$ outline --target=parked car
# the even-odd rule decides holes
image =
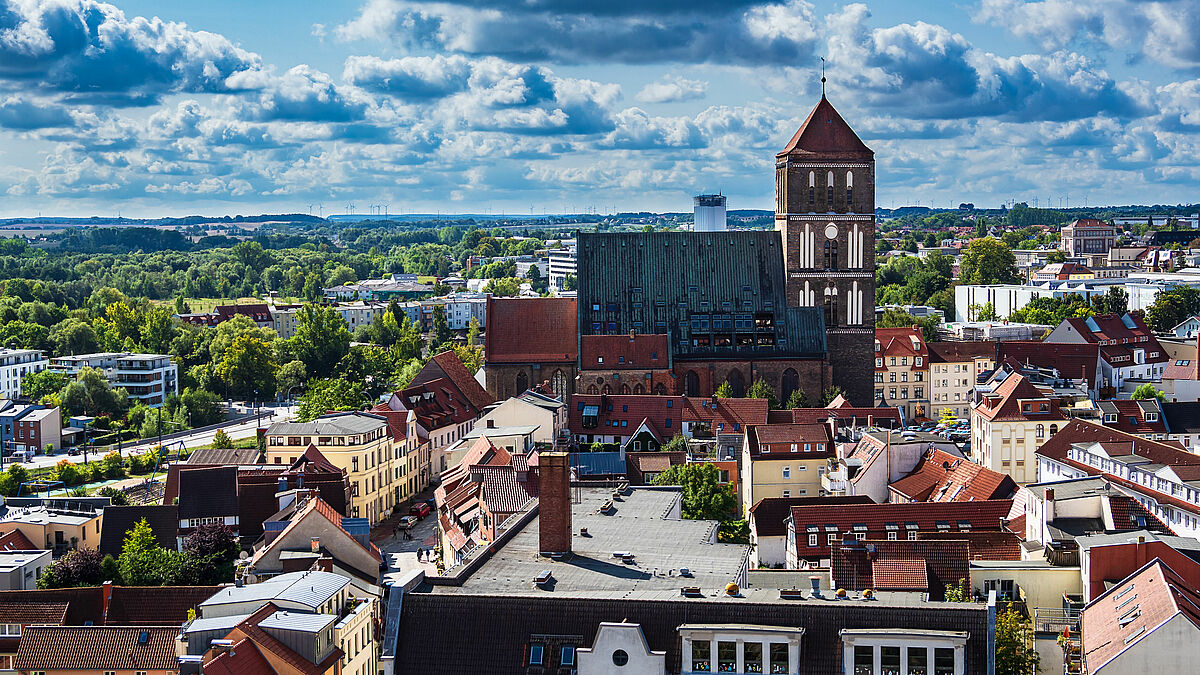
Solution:
[[[407,528],[412,526],[419,522],[417,518],[413,516],[404,516],[399,519],[399,526],[402,528]]]
[[[410,509],[409,514],[418,518],[431,514],[431,508],[426,502],[420,502],[413,505]]]
[[[429,509],[436,509],[436,499],[434,498],[430,498],[426,500],[425,499],[425,503],[431,508]]]
[[[10,457],[11,461],[18,462],[27,462],[32,460],[35,453],[31,450],[17,450],[12,453]]]

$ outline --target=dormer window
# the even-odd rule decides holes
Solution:
[[[1147,422],[1154,422],[1158,421],[1158,413],[1148,412],[1144,415]]]

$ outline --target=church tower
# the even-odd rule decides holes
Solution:
[[[788,305],[821,307],[825,318],[827,345],[834,384],[843,388],[849,401],[856,406],[874,406],[875,215],[875,156],[828,101],[825,94],[776,160],[776,229],[782,233]]]

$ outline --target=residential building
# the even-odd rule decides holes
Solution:
[[[804,424],[824,424],[831,425],[835,434],[852,431],[861,428],[877,428],[898,429],[903,426],[902,411],[894,407],[861,408],[852,406],[840,395],[823,408],[799,408],[768,411],[768,422],[774,424],[781,423]]]
[[[394,467],[396,460],[388,418],[374,413],[349,412],[327,414],[309,422],[282,422],[273,424],[267,429],[265,461],[269,464],[293,464],[312,445],[334,466],[346,470],[351,487],[350,517],[365,517],[372,526],[383,520],[398,503]]]
[[[566,277],[577,275],[577,248],[573,245],[548,250],[548,280],[550,288],[554,291],[566,291]]]
[[[896,591],[925,593],[933,600],[945,600],[947,588],[955,588],[959,581],[970,577],[968,541],[961,539],[943,540],[897,539],[893,540],[865,539],[849,534],[844,538],[831,544],[830,563],[831,587],[851,591]]]
[[[409,426],[407,436],[416,444],[418,455],[418,491],[428,485],[434,476],[449,468],[445,452],[469,432],[488,406],[496,401],[468,371],[453,351],[446,351],[439,354],[426,363],[406,388],[396,392],[388,399],[387,406],[390,410],[406,413]]]
[[[906,503],[817,505],[792,507],[787,526],[787,569],[802,569],[801,561],[826,565],[834,550],[844,539],[867,540],[916,540],[921,532],[950,532],[1001,531],[1003,523],[1010,515],[1013,499],[967,502],[920,502]]]
[[[1051,263],[1036,271],[1031,275],[1034,282],[1078,280],[1086,280],[1095,278],[1095,274],[1086,266],[1078,263],[1068,262],[1061,263]]]
[[[108,675],[168,675],[179,672],[179,664],[175,649],[175,639],[179,631],[178,626],[63,626],[36,625],[25,627],[21,635],[20,645],[12,661],[13,669],[22,674],[64,675],[82,673],[104,673]]]
[[[580,339],[580,362],[574,390],[580,393],[595,394],[651,394],[660,395],[675,394],[675,375],[672,370],[670,347],[667,334],[634,334],[626,335],[583,335]]]
[[[1113,393],[1104,393],[1120,390],[1127,379],[1136,379],[1146,381],[1160,380],[1169,358],[1151,330],[1140,317],[1128,313],[1121,316],[1114,314],[1092,316],[1084,318],[1075,317],[1066,319],[1045,338],[1047,343],[1092,344],[1099,345],[1101,364],[1099,387],[1103,398],[1111,398]]]
[[[99,545],[103,512],[104,507],[108,505],[108,498],[65,498],[7,497],[0,509],[0,528],[7,530],[16,529],[38,547],[52,550],[55,558],[60,557],[70,550],[81,548],[94,548]]]
[[[178,393],[178,369],[169,355],[121,352],[117,353],[99,353],[56,357],[50,361],[47,369],[73,376],[87,366],[101,371],[112,388],[124,388],[131,398],[152,407],[160,407],[167,396]]]
[[[45,370],[50,363],[42,350],[2,348],[0,352],[0,398],[14,399],[21,394],[21,381],[24,375]]]
[[[1066,558],[1074,565],[1078,565],[1078,538],[1108,533],[1149,530],[1166,534],[1170,533],[1168,526],[1132,497],[1118,490],[1112,483],[1100,475],[1080,478],[1032,484],[1022,493],[1024,514],[1024,540],[1029,544],[1044,545],[1047,559]]]
[[[688,453],[681,451],[667,451],[656,450],[652,451],[636,451],[624,452],[625,466],[625,476],[631,486],[638,486],[651,485],[658,475],[666,471],[671,467],[684,465],[688,463]],[[578,461],[577,457],[582,458],[582,452],[572,456],[572,465],[577,465]],[[586,453],[590,456],[597,453]]]
[[[1098,401],[1096,405],[1097,413],[1097,421],[1124,432],[1141,436],[1155,440],[1166,440],[1168,430],[1162,405],[1157,398],[1138,400],[1119,399]]]
[[[522,450],[510,451],[503,447],[497,447],[488,436],[479,436],[472,445],[460,463],[443,473],[435,494],[438,515],[442,558],[448,564],[461,562],[471,548],[495,541],[499,526],[511,516],[527,509],[529,504],[538,494],[537,468],[531,466],[531,459],[536,463],[537,455]]]
[[[1200,657],[1200,596],[1195,587],[1159,559],[1150,562],[1091,601],[1083,610],[1080,625],[1082,664],[1088,674],[1182,673],[1191,671]]]
[[[1149,512],[1166,524],[1175,535],[1194,537],[1200,535],[1200,490],[1192,483],[1200,478],[1200,456],[1187,452],[1177,445],[1148,439],[1082,420],[1073,420],[1059,432],[1064,434],[1062,438],[1054,437],[1037,452],[1040,480],[1047,483],[1099,475],[1123,492],[1132,496]]]
[[[1083,602],[1090,602],[1123,579],[1131,575],[1148,562],[1158,558],[1186,579],[1190,588],[1200,588],[1200,564],[1196,559],[1200,552],[1200,540],[1188,537],[1180,537],[1144,529],[1115,533],[1077,537],[1083,586],[1082,591]]]
[[[929,418],[940,419],[944,410],[960,419],[968,419],[974,403],[975,387],[978,377],[995,369],[995,347],[994,343],[972,342],[929,342],[927,346],[929,354],[929,377],[930,401]]]
[[[60,409],[56,407],[49,407],[39,404],[16,404],[9,400],[0,400],[0,443],[5,455],[11,455],[13,451],[31,450],[41,453],[48,444],[52,449],[57,450],[63,447],[63,432]]]
[[[1163,414],[1166,421],[1167,431],[1166,439],[1180,443],[1186,451],[1200,454],[1200,402],[1196,401],[1188,402],[1170,402],[1162,404]]]
[[[858,504],[872,504],[872,500],[866,496],[814,496],[810,497],[764,498],[755,503],[746,513],[750,533],[751,557],[750,568],[783,568],[787,558],[787,524],[792,506]]]
[[[744,513],[764,498],[785,498],[824,495],[821,478],[828,468],[829,459],[835,456],[833,439],[829,426],[818,424],[766,424],[750,427],[746,432],[743,446],[741,466],[742,507]]]
[[[502,298],[490,297],[487,304],[487,329],[485,337],[485,388],[493,398],[502,400],[516,396],[542,382],[549,382],[552,393],[564,401],[575,392],[578,352],[578,334],[569,327],[576,326],[578,321],[577,302],[575,298]]]
[[[263,524],[264,534],[245,570],[245,580],[253,583],[282,574],[318,568],[327,571],[335,571],[362,584],[377,584],[382,558],[380,550],[370,540],[370,526],[365,518],[346,518],[322,500],[316,491],[297,490],[292,501]]]
[[[906,419],[911,420],[928,417],[930,410],[928,393],[929,353],[922,331],[919,327],[905,328],[877,328],[875,332],[874,373],[876,402],[885,402],[903,410]]]
[[[272,307],[264,303],[253,303],[251,304],[216,305],[210,313],[188,313],[175,315],[182,321],[193,325],[214,326],[236,316],[244,316],[252,320],[260,327],[273,328]]]
[[[996,367],[1004,366],[1006,372],[1019,372],[1027,377],[1035,377],[1044,372],[1046,382],[1058,380],[1062,384],[1078,385],[1093,399],[1098,396],[1098,383],[1101,378],[1100,346],[1096,344],[1051,343],[1034,340],[997,342],[996,346]],[[984,390],[977,385],[977,390]]]
[[[1194,339],[1200,334],[1200,316],[1190,316],[1170,330],[1170,333],[1179,338]]]
[[[698,445],[709,446],[712,455],[730,457],[740,452],[747,427],[767,423],[768,405],[766,399],[716,399],[675,396],[633,395],[577,395],[572,396],[569,412],[569,428],[574,441],[581,446],[598,442],[619,444],[626,451],[656,450],[677,435],[681,435]]]
[[[38,548],[26,539],[22,548],[4,548],[3,541],[8,535],[0,538],[0,591],[11,590],[35,590],[43,571],[53,563],[51,551]],[[0,617],[5,613],[0,609]],[[20,534],[18,531],[10,534]]]
[[[1038,481],[1038,466],[1035,455],[1036,451],[1070,420],[1061,410],[1058,399],[1047,396],[1020,373],[1010,373],[994,391],[983,394],[972,412],[971,422],[972,454],[982,466],[999,473],[1009,475],[1019,484]]]
[[[1106,254],[1115,245],[1117,234],[1117,227],[1107,222],[1094,219],[1077,219],[1061,229],[1060,247],[1070,256],[1076,256],[1094,254]]]
[[[144,519],[150,528],[157,545],[168,550],[176,551],[181,549],[178,533],[180,524],[178,504],[163,505],[105,506],[99,543],[95,548],[103,555],[111,555],[114,559],[118,557],[123,549],[125,535]]]
[[[223,524],[238,533],[239,527],[240,506],[238,496],[238,468],[234,466],[193,467],[178,474],[178,533],[180,548],[184,539],[202,525]]]
[[[926,453],[916,467],[906,476],[888,486],[891,502],[937,501],[962,502],[1011,498],[1018,487],[1011,477],[985,468],[954,454],[933,448]]]
[[[566,429],[566,405],[561,401],[530,391],[518,397],[511,398],[492,405],[479,419],[467,437],[480,429],[514,427],[534,427],[529,437],[532,443],[553,444],[556,440],[560,429]]]
[[[962,454],[955,443],[939,435],[907,430],[865,429],[852,431],[838,446],[836,459],[832,459],[822,479],[822,487],[827,495],[868,496],[873,502],[886,502],[890,499],[889,486],[907,476],[921,464],[927,452],[935,449],[961,459]]]

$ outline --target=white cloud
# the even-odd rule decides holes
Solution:
[[[648,84],[640,90],[636,96],[637,100],[644,103],[673,103],[700,99],[704,98],[708,90],[708,82],[672,76]]]

